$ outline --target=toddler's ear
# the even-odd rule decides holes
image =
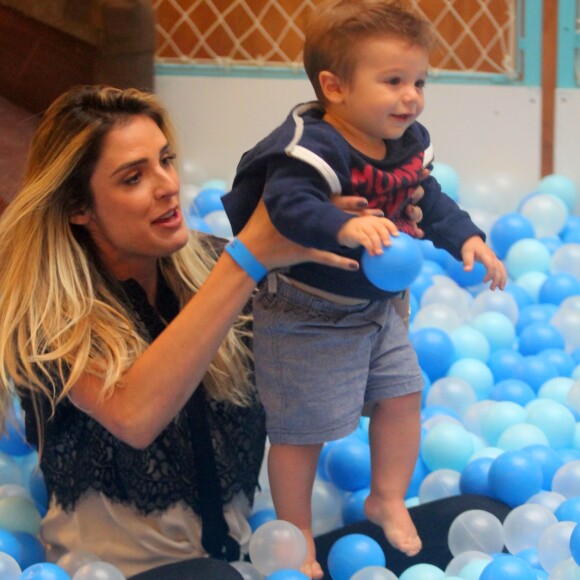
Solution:
[[[342,83],[337,75],[329,71],[321,71],[319,74],[319,83],[327,101],[334,104],[337,104],[343,101],[344,95]]]

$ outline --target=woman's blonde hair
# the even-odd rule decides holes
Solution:
[[[390,35],[406,39],[430,52],[435,45],[435,38],[431,23],[414,11],[408,0],[327,0],[317,6],[306,26],[303,59],[305,69],[319,101],[324,104],[326,100],[319,79],[320,72],[325,71],[331,72],[348,85],[352,81],[358,58],[358,50],[361,40],[383,35]]]
[[[0,428],[4,425],[13,394],[11,382],[18,388],[47,396],[53,409],[66,396],[83,372],[99,376],[104,382],[103,397],[110,396],[124,373],[147,347],[136,322],[121,301],[117,284],[101,265],[95,247],[84,227],[70,224],[71,214],[93,207],[90,178],[100,155],[104,137],[114,127],[135,115],[145,115],[153,120],[174,146],[175,140],[166,113],[154,96],[134,89],[122,90],[109,87],[85,86],[72,89],[57,99],[46,112],[31,145],[23,187],[0,218]],[[241,317],[239,323],[230,330],[206,374],[204,384],[212,398],[245,404],[249,390],[248,351],[244,338],[247,325]],[[190,243],[174,254],[160,260],[159,267],[182,305],[196,292],[207,276],[216,257],[193,235]]]

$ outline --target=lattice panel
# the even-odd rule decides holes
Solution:
[[[268,66],[301,68],[304,23],[319,0],[152,0],[157,17],[158,46],[156,55],[159,62],[202,64],[225,66]],[[517,31],[516,0],[412,0],[434,25],[440,40],[440,47],[432,60],[434,69],[514,75]]]

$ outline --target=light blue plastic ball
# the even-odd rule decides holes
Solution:
[[[509,249],[505,259],[505,266],[510,276],[515,279],[522,275],[533,271],[535,272],[548,273],[551,261],[551,255],[549,251],[539,240],[533,239],[523,239],[514,243]]]
[[[470,324],[484,335],[489,342],[491,353],[500,349],[511,348],[516,338],[516,331],[514,325],[506,315],[498,312],[489,311],[480,314],[473,319]]]
[[[45,562],[41,563],[35,564],[23,570],[19,580],[70,580],[71,578],[66,571],[55,564]]]
[[[423,563],[419,564],[415,564],[406,569],[399,577],[399,580],[441,580],[445,578],[445,572],[436,566],[430,564]]]
[[[549,399],[538,399],[526,407],[528,409],[527,422],[540,428],[545,433],[551,447],[556,450],[571,447],[573,443],[576,425],[574,414],[565,405]]]
[[[478,400],[488,399],[492,389],[494,382],[493,374],[489,368],[483,361],[473,358],[464,358],[454,362],[447,371],[447,377],[454,377],[462,379],[468,383],[472,388]]]
[[[449,333],[453,342],[455,350],[456,359],[471,358],[486,362],[489,358],[491,349],[488,340],[482,332],[470,325],[465,325]]]
[[[421,443],[421,456],[426,465],[432,472],[441,469],[450,469],[456,471],[461,472],[468,462],[474,450],[472,438],[468,437],[464,427],[454,423],[445,422],[434,425],[427,433]]]
[[[436,179],[441,187],[442,191],[445,193],[455,201],[458,201],[459,197],[460,180],[457,171],[450,165],[438,162],[433,162],[433,168],[430,175]]]
[[[496,446],[501,434],[510,427],[517,424],[523,423],[527,417],[527,413],[524,407],[515,403],[507,401],[500,401],[483,412],[480,425],[481,433],[484,438],[489,445]]]
[[[550,174],[542,178],[539,182],[536,189],[537,193],[546,193],[554,195],[563,201],[570,212],[574,210],[578,195],[576,186],[573,180],[566,176],[558,174]]]

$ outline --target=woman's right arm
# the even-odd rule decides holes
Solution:
[[[225,336],[254,290],[255,282],[227,252],[223,252],[203,286],[178,315],[125,373],[119,386],[109,398],[102,400],[102,381],[96,377],[85,373],[72,389],[71,398],[75,405],[90,415],[118,438],[135,447],[142,448],[150,444],[183,407],[201,380]],[[308,249],[291,242],[279,234],[271,224],[264,205],[260,203],[247,225],[237,237],[268,270],[307,261],[312,261],[344,269],[359,269],[355,261],[324,251]]]

